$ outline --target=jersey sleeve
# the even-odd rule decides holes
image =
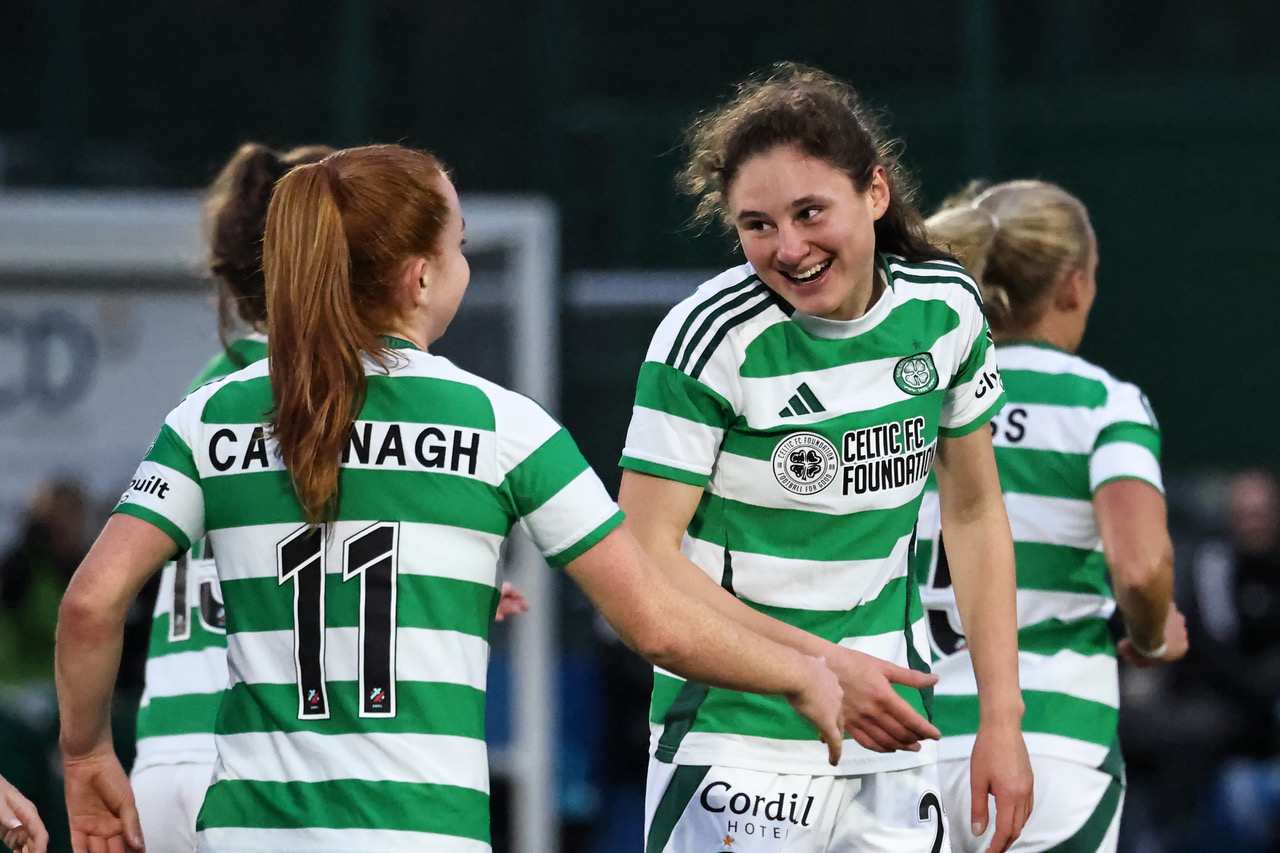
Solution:
[[[1163,493],[1163,483],[1160,468],[1161,436],[1157,420],[1145,395],[1134,384],[1118,383],[1109,390],[1107,402],[1101,409],[1101,425],[1090,457],[1089,472],[1091,492],[1096,492],[1103,484],[1120,479],[1138,479],[1149,483]]]
[[[939,431],[942,436],[955,437],[966,435],[989,422],[1005,403],[1005,395],[997,364],[991,334],[979,300],[977,285],[968,280],[957,298],[956,306],[961,319],[955,340],[958,348],[955,372],[944,396]]]
[[[590,549],[621,523],[623,515],[566,430],[539,406],[526,398],[513,394],[495,403],[499,467],[504,474],[501,486],[522,526],[547,560],[554,565],[563,566]]]
[[[199,423],[198,401],[189,398],[169,415],[118,503],[113,512],[132,515],[158,527],[173,539],[179,551],[185,551],[204,535],[204,502],[200,478],[192,449],[193,424]]]
[[[639,374],[633,411],[620,464],[626,469],[700,487],[708,483],[727,429],[736,412],[730,398],[734,396],[736,365],[728,364],[730,348],[722,344],[700,368],[696,376],[675,366],[679,362],[673,355],[680,325],[684,322],[684,306],[678,306],[659,326]]]

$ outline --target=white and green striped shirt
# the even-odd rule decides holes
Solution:
[[[1020,678],[1026,708],[1023,725],[1029,752],[1119,772],[1118,753],[1114,753],[1119,697],[1114,643],[1107,624],[1115,609],[1092,499],[1098,488],[1114,479],[1135,478],[1161,489],[1159,427],[1142,392],[1081,358],[1039,342],[1012,342],[999,345],[997,357],[1009,400],[992,425],[996,459],[1014,541],[1017,572]],[[914,561],[929,619],[935,670],[941,678],[935,689],[935,722],[945,735],[938,751],[941,759],[968,758],[977,729],[978,705],[971,662],[962,637],[944,548],[935,547],[939,521],[936,492],[928,491],[922,504],[919,545]]]
[[[621,514],[564,429],[533,402],[395,340],[398,357],[387,372],[367,359],[368,393],[342,458],[338,518],[330,527],[308,528],[264,420],[273,402],[265,360],[197,390],[171,413],[117,509],[154,523],[183,548],[208,533],[225,601],[229,682],[215,720],[218,765],[197,823],[199,851],[489,851],[489,779],[483,721],[489,627],[498,598],[497,567],[501,543],[518,521],[550,561],[560,566],[582,554],[621,522]]]
[[[960,266],[944,260],[910,264],[890,255],[878,260],[889,286],[865,316],[845,323],[800,314],[763,284],[748,264],[730,270],[706,283],[670,312],[657,331],[640,372],[635,407],[621,464],[628,469],[705,488],[684,542],[684,553],[747,605],[851,649],[927,671],[927,642],[918,592],[908,572],[908,553],[923,487],[937,448],[937,436],[959,436],[983,426],[1004,400],[976,287]],[[781,697],[751,695],[695,684],[658,669],[650,711],[653,753],[659,760],[684,764],[733,766],[785,773],[858,774],[916,766],[933,760],[933,749],[880,755],[847,740],[839,768],[832,768],[812,729]],[[929,697],[902,687],[902,695],[923,713]]]
[[[203,542],[198,542],[187,552],[163,566],[151,630],[143,694],[137,718],[137,751],[133,772],[157,765],[186,764],[213,764],[217,756],[213,733],[215,713],[227,682],[225,619],[215,565]],[[254,334],[231,343],[231,353],[218,352],[192,382],[188,393],[213,380],[267,357],[266,336]]]

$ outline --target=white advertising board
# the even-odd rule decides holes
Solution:
[[[218,349],[215,306],[207,292],[157,293],[14,291],[0,291],[0,544],[7,548],[18,531],[25,499],[37,485],[55,478],[78,479],[95,502],[114,503],[169,411],[181,399],[190,381]]]

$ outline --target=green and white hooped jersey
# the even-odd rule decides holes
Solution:
[[[221,594],[213,561],[205,542],[198,542],[186,553],[162,567],[149,644],[144,691],[137,719],[137,754],[134,771],[157,765],[196,763],[212,765],[217,757],[213,735],[214,719],[227,679],[225,625]],[[267,357],[266,337],[254,334],[231,343],[232,357],[224,351],[215,355],[191,383],[188,393],[207,383]]]
[[[1009,400],[992,424],[996,458],[1014,541],[1017,576],[1020,678],[1026,710],[1022,724],[1030,753],[1078,762],[1119,775],[1121,765],[1114,748],[1120,695],[1114,644],[1107,622],[1116,609],[1091,498],[1100,486],[1117,479],[1134,478],[1163,489],[1159,464],[1160,430],[1142,391],[1081,358],[1039,342],[1009,342],[996,349]],[[941,759],[968,758],[977,729],[978,705],[971,662],[962,634],[944,550],[936,546],[940,525],[936,491],[930,490],[922,503],[919,544],[914,561],[928,615],[935,671],[941,678],[935,689],[935,721],[944,735],[938,751]]]
[[[938,436],[959,436],[981,427],[1001,407],[1003,396],[976,287],[962,267],[948,260],[913,263],[882,254],[877,261],[889,286],[867,314],[851,322],[832,321],[801,314],[767,287],[746,264],[710,280],[670,312],[657,330],[642,368],[622,463],[627,469],[705,488],[682,550],[710,576],[753,608],[827,639],[903,666],[927,671],[928,650],[920,598],[908,570],[908,553],[924,483],[936,453]],[[932,743],[919,752],[873,753],[846,739],[840,766],[831,767],[813,729],[781,697],[752,695],[690,683],[658,668],[651,702],[652,752],[658,761],[816,775],[868,773],[916,766],[933,761]],[[921,713],[927,713],[929,696],[901,687],[900,693]]]
[[[263,415],[273,405],[266,360],[199,388],[171,413],[117,509],[156,524],[183,549],[208,534],[225,602],[229,680],[215,719],[218,762],[197,823],[198,849],[205,851],[488,851],[490,805],[484,719],[489,627],[498,599],[497,566],[501,544],[518,521],[549,561],[561,566],[588,550],[621,522],[620,512],[565,430],[536,403],[391,338],[396,357],[387,370],[367,359],[368,393],[341,459],[340,506],[335,523],[315,528],[306,525]]]

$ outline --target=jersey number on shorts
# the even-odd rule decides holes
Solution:
[[[378,522],[342,542],[342,582],[360,579],[359,663],[360,717],[395,717],[396,585],[399,524],[395,522]],[[298,719],[329,719],[325,658],[326,629],[325,618],[325,552],[322,527],[304,527],[277,544],[278,584],[293,582],[294,649],[299,697]]]
[[[943,657],[955,654],[963,645],[965,641],[964,635],[952,626],[949,608],[926,607],[930,637],[936,652]],[[941,532],[939,532],[935,544],[935,551],[937,555],[937,561],[930,586],[934,589],[946,589],[952,586],[950,570]]]
[[[179,642],[189,639],[192,634],[192,625],[188,589],[190,571],[193,562],[198,564],[205,561],[191,561],[188,553],[184,553],[175,562],[173,596],[170,617],[169,642]],[[225,612],[218,585],[214,580],[206,578],[199,585],[197,609],[199,621],[206,630],[220,634],[225,633]]]
[[[931,847],[931,853],[941,853],[944,837],[944,817],[941,803],[937,794],[931,791],[925,793],[919,802],[918,811],[919,821],[924,822],[928,820],[930,811],[935,812],[937,824],[934,840]]]

